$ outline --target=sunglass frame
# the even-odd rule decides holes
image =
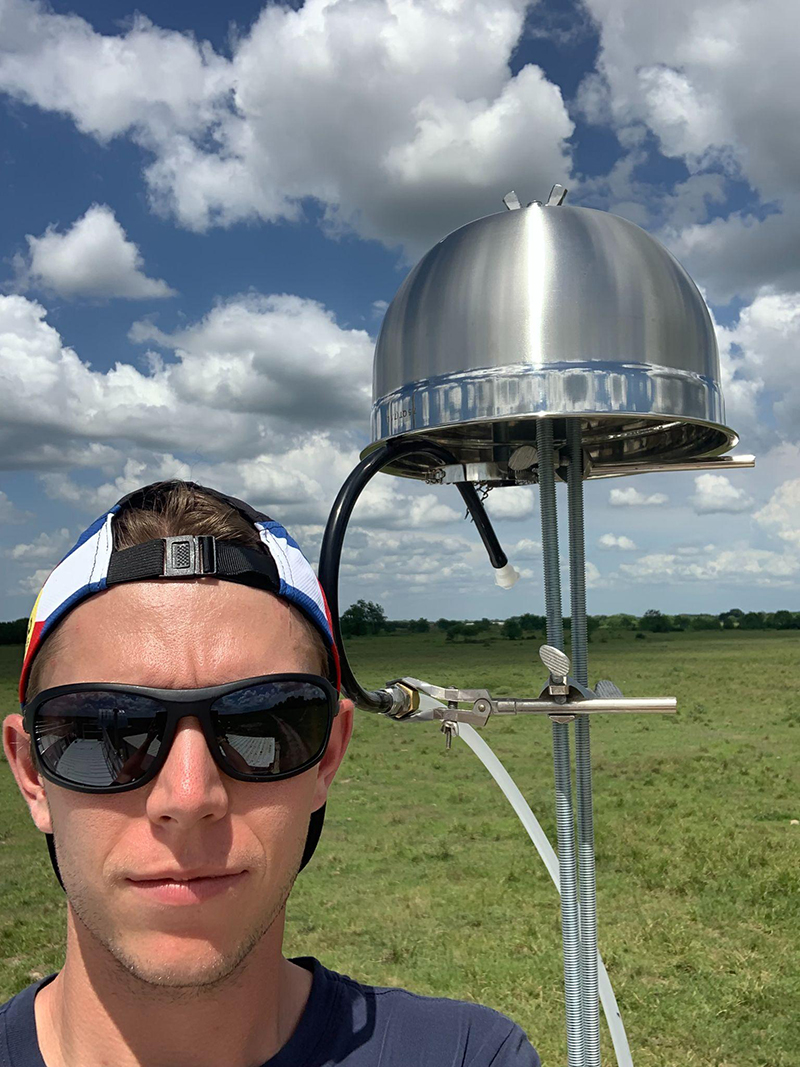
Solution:
[[[265,675],[198,689],[167,689],[106,682],[87,682],[63,685],[41,691],[23,709],[24,726],[31,739],[31,745],[36,757],[37,768],[44,778],[56,785],[77,792],[91,794],[118,794],[142,787],[154,779],[162,768],[171,749],[179,721],[184,717],[193,716],[199,720],[207,745],[216,765],[228,776],[236,780],[259,784],[285,780],[296,776],[315,766],[324,757],[330,738],[333,722],[339,711],[339,694],[329,680],[319,675],[299,673]],[[167,718],[159,751],[142,777],[133,782],[107,786],[92,786],[73,782],[47,767],[42,756],[34,728],[36,713],[48,701],[62,695],[97,691],[138,695],[162,702]],[[327,721],[324,741],[316,755],[297,768],[277,774],[245,774],[234,769],[223,754],[215,735],[212,707],[216,700],[233,692],[268,683],[293,681],[317,684],[327,697]]]

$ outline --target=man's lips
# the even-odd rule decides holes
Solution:
[[[248,872],[244,870],[236,871],[202,872],[170,872],[144,877],[137,875],[126,878],[125,883],[147,899],[164,904],[197,904],[231,890],[242,883]]]
[[[165,868],[146,873],[135,873],[127,876],[128,880],[139,882],[154,881],[175,881],[179,882],[205,878],[226,877],[241,873],[243,868],[207,868],[170,869]]]

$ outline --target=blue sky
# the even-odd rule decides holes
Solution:
[[[756,452],[758,469],[729,476],[658,475],[587,485],[590,611],[797,609],[800,589],[800,195],[796,5],[770,0],[755,7],[722,0],[664,5],[642,0],[523,4],[521,0],[401,3],[390,0],[320,0],[304,5],[59,3],[0,0],[0,150],[6,189],[0,204],[0,559],[0,618],[27,615],[38,584],[89,521],[126,491],[161,477],[191,477],[245,497],[288,525],[314,559],[332,497],[367,440],[371,350],[384,308],[412,263],[448,230],[497,209],[512,186],[523,199],[544,198],[555,180],[570,186],[570,203],[614,211],[644,226],[672,249],[706,294],[717,323],[729,424],[741,435],[740,452]],[[382,478],[357,512],[347,552],[342,599],[377,598],[392,616],[501,616],[540,608],[538,511],[533,491],[501,490],[490,497],[501,539],[524,578],[510,594],[497,591],[453,493]]]

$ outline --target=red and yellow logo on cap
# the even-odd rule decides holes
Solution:
[[[34,604],[29,618],[26,637],[25,650],[25,655],[26,657],[30,646],[34,631],[39,603],[42,595],[43,588],[39,593]]]

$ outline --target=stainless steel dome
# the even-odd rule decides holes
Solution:
[[[719,456],[734,446],[738,438],[725,426],[717,346],[708,308],[688,273],[659,242],[632,222],[595,209],[536,204],[487,216],[454,231],[427,253],[407,277],[386,312],[375,351],[371,449],[389,438],[417,434],[446,446],[461,463],[478,464],[489,482],[513,485],[526,477],[507,463],[519,446],[535,444],[537,417],[580,418],[592,477],[622,465],[641,468]],[[394,473],[423,478],[430,462],[412,457],[391,467]]]

